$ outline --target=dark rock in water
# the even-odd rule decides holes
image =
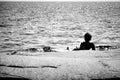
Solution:
[[[0,80],[29,80],[31,79],[24,78],[20,78],[8,77],[0,77]]]
[[[11,55],[13,55],[17,53],[17,51],[13,51],[12,53],[11,51]]]
[[[28,48],[30,49],[26,49],[25,51],[36,52],[39,50],[35,48]]]
[[[0,27],[6,27],[6,25],[0,25]]]
[[[67,50],[69,50],[69,47],[67,47]]]
[[[0,27],[4,27],[13,26],[11,25],[0,24]]]
[[[52,52],[52,51],[51,47],[47,46],[45,46],[44,48],[43,46],[43,51],[46,52]]]
[[[17,54],[17,51],[12,51],[8,50],[7,53],[8,51],[7,55],[13,55]]]
[[[55,66],[43,66],[40,68],[58,68]]]
[[[120,80],[120,78],[106,78],[104,79],[90,79],[93,80]]]

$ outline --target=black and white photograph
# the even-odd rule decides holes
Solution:
[[[17,0],[0,0],[0,80],[120,80],[120,1],[114,0],[57,0]]]

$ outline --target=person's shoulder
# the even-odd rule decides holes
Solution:
[[[81,42],[81,44],[87,44],[85,42]]]
[[[81,44],[87,43],[85,42],[81,42]]]
[[[94,43],[89,43],[92,45],[94,45]]]

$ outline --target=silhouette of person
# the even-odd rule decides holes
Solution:
[[[89,49],[95,50],[95,46],[92,42],[91,44],[90,41],[92,37],[89,33],[86,33],[84,36],[84,38],[85,42],[82,42],[80,46],[80,50],[91,50]]]

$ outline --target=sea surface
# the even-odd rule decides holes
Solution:
[[[94,45],[103,44],[119,46],[120,44],[120,2],[0,2],[0,51],[8,51],[21,50],[29,48],[36,48],[40,49],[44,46],[50,46],[54,48],[61,48],[66,49],[66,47],[70,47],[71,49],[77,46],[79,47],[80,43],[84,41],[83,37],[86,32],[89,32],[92,36],[92,40],[90,41],[96,44]]]

